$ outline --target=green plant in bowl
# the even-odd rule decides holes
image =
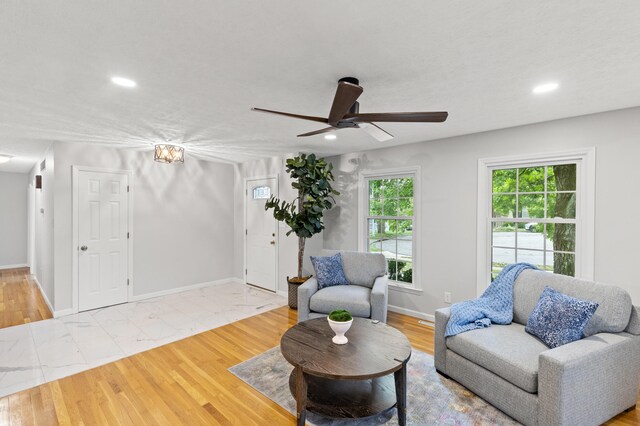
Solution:
[[[329,319],[336,322],[347,322],[352,320],[353,318],[349,311],[345,310],[333,310],[329,315]]]

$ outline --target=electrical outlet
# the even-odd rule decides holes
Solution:
[[[451,303],[451,293],[449,292],[445,292],[444,295],[444,302],[447,303]]]

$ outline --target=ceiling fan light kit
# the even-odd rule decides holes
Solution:
[[[298,135],[298,137],[306,137],[335,131],[346,128],[360,128],[379,141],[391,140],[393,136],[373,122],[444,122],[448,116],[448,112],[407,112],[385,113],[360,113],[358,99],[363,91],[358,79],[354,77],[344,77],[339,80],[331,109],[327,118],[289,113],[259,108],[252,108],[253,111],[269,113],[300,119],[328,124],[330,127]]]

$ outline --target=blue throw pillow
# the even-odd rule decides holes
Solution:
[[[334,254],[336,255],[325,257],[310,256],[313,265],[319,289],[326,287],[338,285],[345,285],[349,284],[343,270],[342,259],[340,253]]]
[[[595,312],[599,305],[595,302],[577,299],[559,292],[547,286],[540,297],[537,305],[529,317],[525,330],[529,333],[537,337],[551,349],[575,341],[580,340],[583,336],[583,332],[588,322]]]

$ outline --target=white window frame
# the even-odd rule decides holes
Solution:
[[[571,163],[576,163],[576,230],[575,253],[575,277],[590,280],[594,280],[595,196],[595,148],[591,147],[572,151],[478,159],[478,166],[477,255],[477,296],[481,295],[491,282],[491,261],[492,171],[498,169],[533,167]]]
[[[421,200],[420,193],[421,179],[419,166],[411,166],[407,167],[361,171],[359,174],[358,221],[358,247],[359,251],[367,252],[368,232],[368,212],[369,194],[368,181],[372,179],[397,178],[400,177],[413,177],[414,181],[414,214],[412,220],[413,233],[412,246],[413,267],[412,276],[413,283],[410,284],[393,280],[389,280],[389,288],[392,290],[414,294],[422,294],[422,288],[420,282],[420,269],[421,237],[420,232],[421,228],[420,220],[421,216],[420,212]]]

